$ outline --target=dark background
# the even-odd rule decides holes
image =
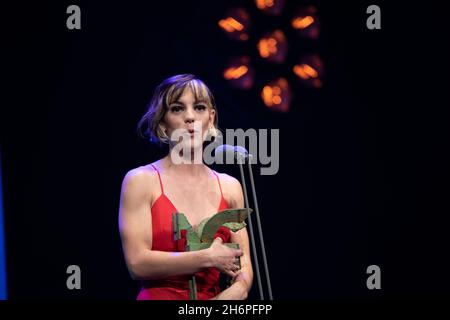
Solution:
[[[396,2],[288,1],[282,17],[270,18],[258,11],[252,1],[205,1],[100,2],[68,1],[11,4],[4,7],[2,20],[5,24],[3,72],[7,85],[2,96],[0,125],[8,276],[8,295],[10,299],[135,299],[140,285],[129,277],[122,254],[117,222],[121,181],[127,171],[163,157],[168,150],[150,144],[136,135],[136,126],[156,85],[165,78],[180,73],[195,73],[210,86],[218,103],[220,128],[280,128],[280,170],[276,176],[260,176],[258,164],[254,170],[273,290],[274,299],[335,299],[432,298],[449,296],[448,257],[449,172],[448,145],[448,56],[445,11],[438,2]],[[229,58],[244,53],[250,54],[256,69],[255,88],[280,75],[287,76],[295,94],[289,114],[272,113],[262,105],[258,89],[246,92],[233,90],[220,75]],[[286,30],[290,47],[286,65],[273,66],[259,60],[255,47],[259,35],[277,26]],[[299,54],[306,52],[320,53],[326,69],[323,88],[315,90],[301,86],[289,70]],[[217,25],[227,8],[236,4],[244,5],[253,17],[249,43],[237,43],[227,39]],[[288,29],[290,15],[297,4],[315,4],[324,25],[317,41],[303,40]],[[82,273],[82,290],[69,291],[66,287],[66,267],[72,264],[80,265]],[[378,3],[382,13],[382,30],[366,29],[366,7]],[[382,290],[366,289],[366,267],[372,264],[380,265]],[[81,6],[81,30],[67,30],[66,9],[71,3]],[[222,166],[215,168],[239,178],[238,168]],[[256,277],[249,299],[258,299]]]

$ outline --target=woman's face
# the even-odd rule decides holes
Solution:
[[[191,89],[187,87],[179,99],[170,104],[160,125],[169,137],[171,141],[180,141],[180,135],[189,139],[186,140],[183,138],[181,143],[186,144],[186,147],[196,148],[201,146],[208,132],[209,128],[213,126],[215,114],[215,110],[209,107],[205,101],[196,101]]]

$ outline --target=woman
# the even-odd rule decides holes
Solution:
[[[173,236],[172,217],[173,212],[183,212],[194,229],[202,220],[228,208],[244,208],[242,188],[238,180],[226,174],[217,173],[200,161],[194,161],[194,155],[201,155],[204,141],[218,133],[217,125],[218,117],[212,94],[204,83],[190,74],[174,76],[163,81],[156,89],[147,112],[140,121],[140,127],[145,126],[151,140],[169,144],[169,152],[165,157],[150,164],[129,171],[124,178],[122,186],[119,219],[119,227],[125,259],[130,273],[133,279],[142,280],[143,285],[137,298],[141,300],[164,299],[178,300],[189,299],[189,279],[195,273],[198,299],[237,300],[246,299],[253,280],[253,274],[249,250],[249,242],[246,228],[231,233],[230,242],[239,244],[239,250],[226,247],[223,237],[216,237],[209,248],[197,251],[186,252],[179,250]],[[219,285],[220,272],[230,276],[235,282],[222,292]],[[241,266],[239,270],[236,261],[239,256]]]

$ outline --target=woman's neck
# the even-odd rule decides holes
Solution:
[[[184,177],[197,177],[202,176],[209,175],[209,168],[201,160],[199,164],[198,161],[194,162],[193,155],[191,159],[184,157],[185,161],[182,163],[174,162],[171,156],[171,151],[170,153],[161,160],[164,169],[168,171],[175,176]]]

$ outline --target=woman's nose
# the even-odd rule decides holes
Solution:
[[[185,120],[188,121],[193,121],[195,118],[195,114],[192,108],[187,108],[187,109],[185,113]]]

